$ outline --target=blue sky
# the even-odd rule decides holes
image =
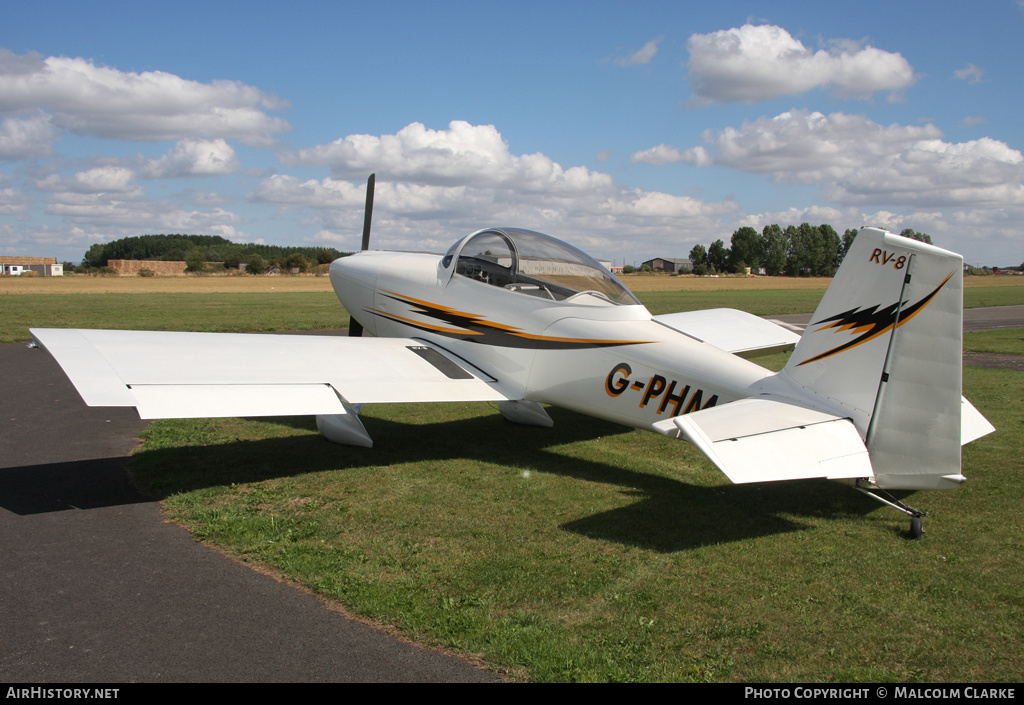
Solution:
[[[1016,265],[1024,261],[1023,5],[1018,1],[845,3],[505,2],[61,2],[4,0],[0,30],[0,254],[44,255],[77,262],[92,243],[148,233],[215,233],[233,240],[357,249],[362,220],[363,184],[370,171],[378,173],[373,247],[439,251],[478,228],[506,224],[543,231],[617,263],[686,256],[693,244],[729,239],[737,227],[827,222],[839,231],[866,225],[920,230],[975,264]]]

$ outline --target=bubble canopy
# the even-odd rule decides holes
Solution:
[[[563,302],[591,305],[639,305],[639,301],[603,266],[587,254],[557,239],[537,232],[514,228],[497,228],[480,231],[454,244],[442,259],[441,266],[447,272],[525,295]]]

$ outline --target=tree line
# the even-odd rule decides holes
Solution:
[[[747,268],[764,270],[765,274],[772,276],[833,276],[858,234],[858,229],[847,229],[841,237],[828,223],[816,226],[805,223],[798,226],[791,225],[784,229],[776,224],[766,226],[760,234],[753,227],[742,227],[734,232],[728,249],[721,238],[706,248],[701,244],[695,245],[689,254],[694,274],[743,273]],[[932,244],[931,236],[907,228],[900,235]]]
[[[106,267],[110,259],[174,261],[186,261],[189,271],[201,271],[208,262],[223,262],[225,268],[238,268],[240,263],[245,263],[248,271],[256,273],[264,272],[275,264],[284,267],[298,267],[304,271],[309,265],[328,263],[346,254],[333,248],[295,247],[242,243],[234,243],[220,236],[175,234],[156,234],[122,238],[108,243],[93,244],[84,255],[81,267],[89,269]]]

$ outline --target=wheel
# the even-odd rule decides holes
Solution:
[[[912,517],[910,527],[910,536],[914,539],[920,538],[923,533],[923,528],[922,519],[919,517]]]

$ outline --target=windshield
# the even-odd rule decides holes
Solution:
[[[522,229],[503,228],[482,231],[469,238],[462,246],[455,264],[455,274],[519,293],[553,300],[595,305],[624,304],[631,305],[639,303],[631,293],[598,262],[578,249],[547,235]],[[455,254],[456,244],[445,257],[442,265],[449,267]]]

